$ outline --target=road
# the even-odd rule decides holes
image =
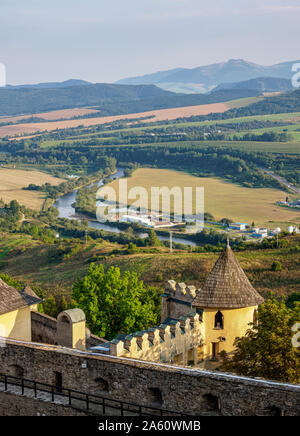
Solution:
[[[260,168],[260,169],[273,178],[278,181],[285,186],[295,193],[298,194],[300,194],[300,188],[295,187],[295,186],[290,183],[285,179],[279,176],[270,170],[269,170],[265,168]]]

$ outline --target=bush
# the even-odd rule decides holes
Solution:
[[[271,270],[274,271],[280,271],[282,270],[282,266],[280,262],[278,261],[274,261],[271,267]]]

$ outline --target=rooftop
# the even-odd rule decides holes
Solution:
[[[40,303],[41,299],[36,296],[33,291],[31,292],[35,295],[25,292],[29,290],[25,287],[24,291],[20,291],[8,285],[0,278],[0,315],[14,311],[22,308]]]
[[[228,243],[226,248],[217,261],[214,267],[203,286],[198,292],[197,295],[192,304],[193,306],[205,308],[240,308],[260,305],[264,300],[252,286],[230,247]]]

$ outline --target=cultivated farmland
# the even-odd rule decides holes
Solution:
[[[45,199],[45,195],[43,192],[22,190],[22,188],[26,187],[30,184],[42,185],[48,183],[55,185],[60,184],[63,180],[44,173],[39,171],[29,171],[13,169],[0,169],[0,199],[7,203],[13,200],[17,200],[21,204],[32,209],[41,209],[42,206]]]
[[[283,201],[286,197],[286,192],[277,189],[255,188],[247,188],[223,181],[217,178],[207,177],[195,177],[186,173],[169,170],[142,168],[135,171],[132,177],[127,179],[128,186],[128,190],[134,187],[142,187],[146,189],[150,200],[151,186],[159,187],[166,186],[170,188],[175,187],[203,187],[205,194],[205,212],[211,213],[215,218],[219,220],[225,217],[235,221],[246,222],[251,224],[253,220],[256,224],[263,225],[273,228],[279,223],[288,222],[299,222],[300,218],[300,213],[296,211],[283,208],[276,205],[276,201]],[[119,186],[119,182],[115,181],[110,184],[118,194]],[[147,205],[145,200],[141,206],[150,208],[150,203]]]
[[[0,127],[0,137],[31,134],[43,131],[52,131],[59,129],[74,128],[80,126],[93,126],[101,124],[109,123],[120,120],[129,119],[127,120],[149,117],[148,122],[167,120],[173,120],[182,117],[190,117],[194,115],[206,115],[212,113],[222,113],[228,110],[230,108],[224,103],[211,104],[176,108],[156,110],[147,112],[123,115],[71,120],[52,122],[29,123],[4,126]]]

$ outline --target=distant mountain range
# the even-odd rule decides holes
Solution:
[[[13,89],[20,88],[27,88],[40,89],[59,88],[63,88],[67,87],[78,86],[91,85],[92,83],[82,80],[72,79],[71,79],[61,82],[47,82],[35,84],[12,85],[6,85],[7,90],[8,89],[15,88]]]
[[[232,59],[226,62],[188,69],[184,68],[179,68],[136,77],[129,78],[120,80],[115,83],[122,84],[129,84],[133,85],[148,84],[154,84],[164,89],[174,92],[194,93],[208,92],[222,84],[229,83],[235,83],[260,78],[275,78],[291,80],[292,74],[292,65],[300,60],[281,63],[271,66],[264,66],[240,59]]]
[[[243,90],[241,89],[254,90],[260,92],[280,92],[292,90],[293,88],[292,84],[290,79],[275,78],[269,77],[261,77],[263,78],[258,78],[240,82],[228,83],[223,83],[214,88],[214,92],[221,90],[238,90],[236,89]]]

